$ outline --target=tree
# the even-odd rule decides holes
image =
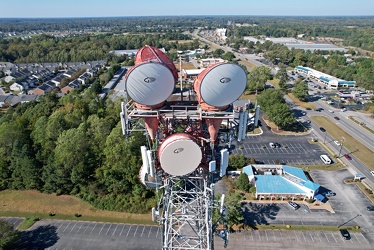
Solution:
[[[260,66],[255,68],[248,74],[248,81],[247,88],[250,90],[256,90],[256,94],[258,90],[259,91],[264,90],[266,83],[267,80],[271,79],[271,72],[269,68],[264,66]]]
[[[238,225],[242,223],[243,223],[244,219],[243,211],[242,210],[240,201],[243,200],[243,195],[238,192],[230,194],[227,194],[225,198],[226,214],[227,212],[226,218],[226,222],[229,230],[232,231],[234,225]]]
[[[237,180],[236,184],[239,189],[243,191],[248,192],[249,190],[250,185],[248,177],[245,173],[241,173]]]
[[[217,50],[213,51],[213,56],[217,58],[219,58],[226,52],[224,50],[220,49],[215,49]]]
[[[308,93],[308,86],[306,82],[302,81],[298,83],[297,83],[295,87],[293,89],[293,93],[299,100],[303,101],[307,101]]]
[[[279,127],[281,128],[285,128],[291,126],[295,119],[293,115],[288,106],[284,103],[277,103],[272,106],[272,109],[267,112],[268,118],[273,122]]]
[[[260,105],[262,110],[266,113],[268,113],[272,108],[272,107],[274,104],[285,103],[285,101],[283,97],[283,93],[279,90],[272,88],[264,90],[264,91],[257,97],[258,105]]]
[[[5,250],[9,249],[13,249],[13,247],[16,242],[19,238],[20,237],[20,233],[15,230],[14,231],[13,225],[6,221],[0,220],[0,249],[4,249]]]
[[[229,166],[235,169],[239,169],[244,167],[246,163],[246,160],[243,154],[239,155],[238,154],[234,154],[229,156]]]
[[[284,89],[288,86],[286,85],[287,81],[287,73],[285,68],[281,68],[277,73],[275,77],[277,77],[280,81],[279,80],[279,85],[280,89]]]

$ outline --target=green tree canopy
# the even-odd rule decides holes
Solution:
[[[241,190],[247,192],[249,191],[250,185],[248,177],[245,173],[241,173],[238,178],[237,182],[236,183],[237,187]]]
[[[270,68],[263,66],[253,68],[248,75],[248,81],[247,88],[250,90],[254,90],[259,91],[264,90],[267,80],[271,79],[271,73]]]
[[[0,220],[0,249],[4,249],[5,250],[10,249],[8,250],[13,249],[13,247],[16,242],[19,238],[20,237],[20,233],[15,230],[14,231],[13,225],[6,221]]]

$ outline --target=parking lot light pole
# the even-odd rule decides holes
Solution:
[[[343,145],[345,141],[345,139],[346,138],[342,137],[340,148],[338,156],[339,159],[342,149]]]
[[[327,133],[326,129],[325,131],[325,134],[323,144],[325,144]]]

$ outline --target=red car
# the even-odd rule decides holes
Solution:
[[[349,160],[353,160],[352,159],[348,154],[344,154],[344,157]]]

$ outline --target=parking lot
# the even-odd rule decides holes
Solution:
[[[244,231],[241,233],[230,234],[230,241],[228,247],[225,249],[245,249],[249,247],[252,249],[260,248],[267,249],[320,249],[318,248],[325,249],[325,248],[332,249],[372,249],[372,245],[362,233],[350,233],[351,239],[345,241],[338,231],[334,232],[316,231],[297,231],[275,230],[251,230],[249,231]],[[215,249],[224,249],[222,244],[217,240],[215,240]]]
[[[235,154],[244,154],[245,157],[250,158],[254,158],[257,162],[265,164],[274,164],[278,161],[280,163],[292,165],[318,165],[322,163],[320,159],[320,154],[326,154],[324,150],[317,144],[310,144],[307,139],[311,137],[303,136],[296,141],[294,136],[291,141],[291,139],[287,139],[286,137],[269,139],[265,142],[258,141],[256,138],[251,138],[246,141],[241,147],[236,147],[232,152]],[[269,146],[269,142],[278,142],[282,146],[275,148]],[[308,157],[304,156],[308,155]]]
[[[71,221],[49,220],[37,221],[29,230],[21,232],[21,238],[22,244],[18,249],[55,249],[53,250],[64,249],[120,249],[161,249],[162,229],[158,226],[131,225],[127,224]],[[1,218],[17,225],[23,220],[19,218]]]

